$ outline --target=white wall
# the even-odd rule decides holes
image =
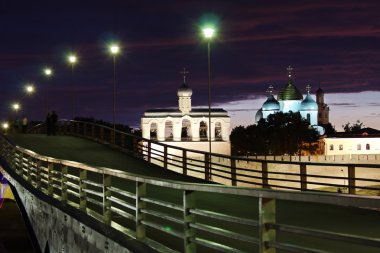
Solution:
[[[324,138],[325,144],[325,155],[334,155],[357,154],[380,154],[380,137],[374,138]],[[370,149],[368,151],[366,148],[367,143],[370,145]],[[361,150],[358,150],[358,144],[362,145],[361,146]],[[331,145],[333,145],[333,150],[329,150]],[[344,148],[340,151],[340,145]]]

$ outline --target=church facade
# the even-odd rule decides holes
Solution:
[[[307,93],[305,98],[295,85],[292,76],[292,69],[289,65],[288,69],[288,82],[284,88],[279,92],[276,99],[273,94],[273,87],[269,85],[268,92],[268,97],[261,108],[257,111],[255,118],[256,124],[261,118],[266,119],[269,115],[281,112],[285,113],[292,112],[299,112],[303,118],[307,120],[311,126],[317,130],[321,135],[324,134],[324,129],[320,124],[327,124],[329,119],[329,109],[328,105],[324,103],[324,92],[320,87],[317,92],[317,103],[312,97],[310,93],[311,86],[306,86]]]
[[[153,109],[145,111],[141,121],[142,137],[147,139],[156,140],[174,146],[201,151],[209,152],[209,140],[211,139],[212,152],[221,154],[230,155],[231,149],[229,138],[231,121],[227,111],[220,108],[211,108],[211,136],[209,136],[209,112],[208,108],[192,108],[191,98],[192,96],[192,89],[187,85],[186,81],[185,70],[183,83],[177,92],[178,100],[178,108],[172,109]]]

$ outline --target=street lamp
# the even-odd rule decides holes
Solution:
[[[207,179],[211,179],[211,154],[212,150],[211,145],[211,131],[212,133],[211,126],[211,42],[215,34],[215,29],[209,26],[202,29],[203,35],[207,42],[208,48],[208,112],[209,122],[208,126],[209,132],[208,130],[209,150],[209,163],[208,168],[209,170]]]
[[[212,150],[211,147],[211,42],[215,34],[215,29],[211,27],[204,27],[206,28],[202,29],[203,35],[207,42],[208,48],[208,98],[209,126],[209,131],[208,135],[209,143],[209,150],[210,154]],[[210,164],[211,162],[211,153],[210,155]]]
[[[76,96],[73,78],[74,65],[77,63],[77,56],[73,54],[70,54],[67,58],[68,61],[71,66],[71,77],[72,95],[72,119],[74,119],[76,112]]]
[[[16,113],[20,110],[21,106],[19,103],[16,102],[11,105],[12,108]]]
[[[35,91],[35,86],[32,84],[27,84],[25,87],[25,92],[29,95],[33,94]]]
[[[116,105],[116,57],[120,52],[120,47],[116,44],[111,44],[109,47],[109,51],[110,53],[113,57],[113,128],[114,132],[113,141],[115,141],[115,123]]]
[[[47,78],[45,79],[50,79],[53,74],[53,72],[52,68],[48,67],[45,67],[43,70],[43,75]],[[48,111],[48,88],[46,83],[45,94],[45,110],[47,114]]]

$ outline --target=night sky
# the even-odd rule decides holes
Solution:
[[[380,1],[372,1],[215,1],[115,1],[27,1],[5,0],[0,2],[0,82],[2,86],[0,105],[0,120],[5,120],[11,115],[10,104],[14,101],[21,101],[23,108],[20,113],[28,115],[30,119],[42,120],[45,116],[44,101],[47,96],[49,109],[56,110],[60,118],[71,118],[73,95],[77,102],[77,115],[112,121],[112,101],[113,61],[107,50],[107,43],[118,40],[122,46],[122,53],[116,58],[117,100],[117,122],[123,123],[138,127],[142,114],[146,109],[178,106],[176,92],[182,81],[181,70],[184,66],[189,70],[188,83],[193,90],[193,106],[207,106],[207,46],[200,33],[201,25],[210,21],[217,24],[218,36],[212,43],[212,100],[214,105],[228,110],[233,118],[233,126],[253,122],[256,111],[265,100],[265,92],[269,84],[274,86],[275,95],[287,83],[286,66],[294,66],[295,85],[305,94],[305,85],[310,84],[314,92],[320,85],[327,94],[326,102],[331,106],[331,122],[339,128],[342,122],[361,120],[368,126],[380,128],[379,98],[380,94]],[[78,55],[79,62],[75,67],[72,81],[70,67],[65,57],[71,51]],[[24,96],[23,87],[28,82],[35,82],[37,93],[31,97]],[[42,74],[43,66],[52,66],[55,75],[48,81]]]

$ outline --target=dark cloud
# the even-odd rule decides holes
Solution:
[[[107,53],[106,45],[109,40],[121,41],[124,51],[116,60],[117,98],[118,120],[136,126],[144,110],[151,108],[177,106],[176,91],[183,81],[179,71],[185,66],[190,70],[188,81],[193,90],[193,105],[207,105],[207,45],[199,36],[200,21],[208,17],[219,17],[218,38],[211,44],[212,68],[212,102],[216,104],[263,96],[269,84],[274,85],[274,93],[278,92],[287,82],[286,67],[290,65],[294,66],[295,83],[302,92],[308,83],[316,90],[320,86],[328,93],[352,93],[371,90],[379,92],[380,52],[380,4],[376,1],[345,1],[344,4],[326,0],[306,1],[225,1],[221,0],[191,1],[127,1],[115,0],[106,2],[95,0],[90,2],[84,1],[47,2],[32,1],[21,4],[16,1],[4,1],[0,3],[0,16],[2,40],[0,51],[0,80],[3,89],[0,95],[0,113],[4,119],[9,115],[9,103],[23,96],[21,90],[22,84],[28,81],[34,81],[39,89],[37,96],[23,100],[31,110],[32,117],[42,119],[45,95],[49,98],[50,107],[57,109],[62,117],[69,117],[71,112],[71,97],[75,96],[78,102],[78,112],[84,116],[94,116],[110,121],[113,78],[112,59]],[[79,64],[75,67],[73,79],[64,58],[65,54],[73,50],[79,54]],[[52,65],[57,73],[48,83],[41,75],[41,68],[45,65]],[[352,103],[332,104],[330,106],[355,107]],[[244,108],[237,111],[250,110]]]

